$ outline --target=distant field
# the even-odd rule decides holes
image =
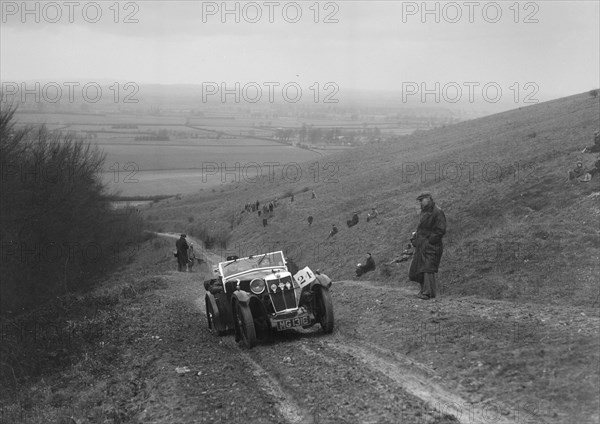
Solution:
[[[322,146],[319,152],[296,148],[270,140],[278,128],[297,128],[304,124],[320,127],[358,128],[379,125],[383,133],[407,134],[413,131],[400,128],[394,123],[378,121],[364,122],[346,119],[318,118],[301,118],[237,115],[229,110],[219,115],[209,116],[185,116],[139,115],[128,113],[55,113],[17,112],[16,117],[20,125],[45,123],[51,130],[71,131],[99,147],[107,156],[103,169],[103,178],[111,192],[117,192],[125,196],[176,194],[188,194],[202,189],[219,190],[221,185],[252,180],[262,173],[267,176],[269,169],[267,163],[277,164],[281,168],[286,164],[322,160],[322,155],[352,148],[347,146]],[[152,140],[160,132],[166,132],[169,140]]]
[[[243,146],[239,145],[219,146],[189,146],[149,145],[141,146],[129,145],[125,146],[111,145],[110,147],[104,146],[107,156],[105,169],[109,167],[116,162],[120,163],[135,162],[141,170],[201,169],[203,163],[212,162],[219,163],[223,162],[233,167],[235,163],[243,165],[254,162],[258,163],[269,162],[297,162],[306,161],[317,156],[314,152],[283,145]]]
[[[253,181],[257,175],[268,175],[271,168],[280,172],[285,165],[321,158],[320,154],[310,151],[274,143],[270,146],[267,141],[264,145],[251,145],[233,144],[216,146],[128,145],[122,146],[118,145],[102,146],[107,156],[104,168],[104,178],[112,191],[121,191],[122,196],[191,193],[203,189],[210,189],[225,183],[248,181]]]
[[[163,129],[169,131],[176,131],[197,132],[196,130],[180,125],[159,124],[155,125],[133,124],[137,128],[113,128],[113,124],[123,124],[112,122],[112,123],[84,124],[67,124],[69,128],[75,131],[117,131],[127,133],[132,133],[153,131],[157,131]]]
[[[109,145],[114,145],[123,146],[132,145],[136,146],[149,145],[166,146],[166,147],[179,145],[200,147],[201,146],[230,148],[234,146],[242,147],[267,146],[282,146],[282,144],[274,141],[260,139],[242,138],[202,138],[172,137],[169,141],[151,140],[135,140],[135,135],[108,133],[98,134],[98,137],[91,140],[91,144],[96,144],[104,148]]]
[[[185,122],[185,117],[181,116],[160,116],[142,115],[102,113],[94,114],[41,113],[36,113],[22,112],[18,111],[15,115],[18,122],[36,124],[42,123],[66,125],[68,124],[83,125],[101,125],[122,124],[149,125],[153,126],[157,124],[164,125],[183,125]]]
[[[197,192],[201,190],[210,190],[214,189],[218,191],[221,184],[221,180],[219,175],[203,176],[202,170],[180,170],[148,171],[130,172],[121,168],[121,172],[116,174],[112,171],[108,171],[103,175],[103,179],[110,193],[117,193],[123,196],[145,196],[165,194],[189,194]],[[230,175],[229,182],[233,179]]]

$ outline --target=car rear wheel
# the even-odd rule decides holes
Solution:
[[[317,293],[316,300],[318,311],[318,319],[324,333],[328,334],[332,332],[334,327],[334,319],[333,306],[331,296],[327,288],[322,287]]]
[[[252,314],[249,307],[241,304],[240,302],[236,302],[236,325],[241,337],[241,341],[245,347],[249,349],[256,345],[257,339],[256,332],[253,319]]]

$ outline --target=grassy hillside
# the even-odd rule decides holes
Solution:
[[[448,218],[448,232],[444,240],[446,248],[439,275],[444,295],[473,295],[491,298],[591,306],[598,305],[599,253],[600,186],[598,177],[587,183],[568,181],[567,172],[580,160],[589,168],[596,159],[596,155],[580,153],[585,145],[591,145],[593,132],[600,127],[600,99],[585,93],[416,134],[395,143],[373,145],[304,165],[301,177],[294,178],[294,167],[281,179],[281,166],[272,180],[224,185],[220,192],[185,197],[180,200],[160,202],[145,212],[156,229],[210,233],[228,241],[227,250],[241,255],[272,248],[283,248],[300,264],[323,269],[337,280],[354,278],[354,267],[369,250],[378,264],[377,272],[361,277],[393,284],[414,284],[407,282],[408,263],[383,266],[401,253],[416,226],[419,212],[415,198],[420,191],[429,190]],[[270,200],[279,196],[280,202],[266,228],[256,214],[241,213],[246,202]],[[366,214],[374,205],[381,214],[376,221],[366,222]],[[360,223],[349,229],[345,224],[355,211],[359,213]],[[334,222],[341,232],[327,241],[327,236]],[[309,229],[306,219],[308,215],[314,216],[314,224]],[[287,197],[292,191],[296,193],[294,203]],[[309,188],[315,190],[317,198],[311,199]]]

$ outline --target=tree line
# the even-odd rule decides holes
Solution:
[[[132,257],[143,236],[143,220],[134,210],[115,210],[112,206],[107,187],[102,181],[102,168],[105,158],[104,153],[72,135],[48,130],[44,125],[23,127],[18,126],[15,117],[16,108],[2,100],[0,112],[0,194],[0,273],[2,280],[0,287],[0,305],[3,311],[34,307],[56,297],[90,287],[97,279]]]

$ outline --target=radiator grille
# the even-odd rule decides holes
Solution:
[[[267,284],[273,306],[275,312],[280,312],[287,309],[297,308],[297,303],[296,296],[290,275],[279,279],[269,280]],[[276,290],[272,290],[272,285],[276,284]],[[289,286],[289,288],[285,286]]]

